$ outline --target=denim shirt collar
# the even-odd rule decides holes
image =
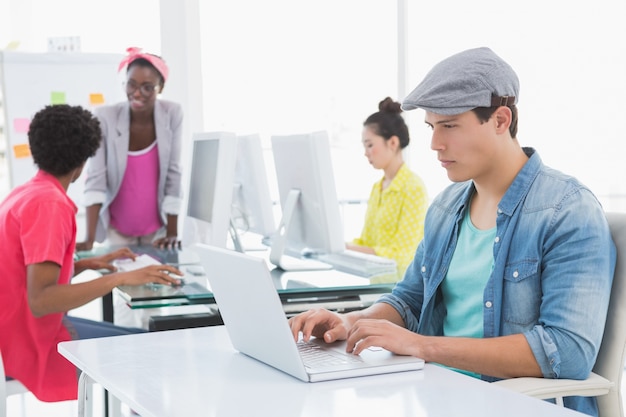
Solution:
[[[529,158],[517,175],[511,184],[498,205],[498,209],[507,216],[511,216],[517,207],[527,194],[541,169],[543,164],[539,155],[534,148],[527,147],[522,149]]]
[[[534,148],[524,146],[523,151],[529,158],[517,175],[501,200],[498,206],[500,212],[510,217],[528,192],[541,169],[543,164],[539,155]],[[475,186],[471,180],[469,186],[465,189],[456,209],[456,216],[457,222],[462,219],[466,208],[469,203],[471,197],[475,191]]]

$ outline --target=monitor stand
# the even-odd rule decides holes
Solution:
[[[229,232],[234,248],[237,252],[243,253],[245,252],[239,235],[235,226],[233,219],[231,217],[229,227]]]
[[[254,251],[267,251],[269,247],[263,243],[263,239],[260,235],[248,232],[240,233],[239,229],[237,228],[233,219],[230,222],[229,233],[231,238],[232,248],[229,244],[229,249],[233,249],[239,252],[244,253]]]
[[[288,195],[285,203],[282,217],[276,233],[273,237],[272,242],[269,259],[272,264],[285,271],[327,270],[332,269],[332,265],[312,259],[306,258],[301,258],[285,255],[285,251],[287,243],[287,236],[300,194],[300,190],[292,189]]]

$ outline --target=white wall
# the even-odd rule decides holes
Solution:
[[[599,195],[606,209],[626,210],[626,170],[622,162],[626,139],[622,123],[626,114],[626,101],[620,98],[626,95],[626,26],[624,22],[626,3],[622,0],[608,0],[560,2],[532,0],[511,3],[497,0],[480,0],[475,2],[449,1],[411,3],[409,19],[410,59],[410,84],[416,85],[433,63],[460,50],[480,46],[489,46],[512,65],[520,78],[519,123],[519,139],[522,145],[536,147],[546,164],[578,177]],[[446,181],[431,153],[420,148],[412,160],[425,169],[430,184],[444,185]],[[430,131],[423,123],[423,112],[418,111],[411,118],[413,135],[420,142],[429,143]]]
[[[13,40],[19,42],[19,50],[33,52],[45,52],[47,47],[47,38],[61,36],[80,36],[82,51],[93,52],[123,53],[128,46],[139,46],[159,55],[161,44],[160,17],[159,3],[152,0],[134,0],[130,1],[118,0],[97,1],[93,0],[0,0],[0,48],[4,48]]]
[[[360,148],[361,123],[383,97],[398,95],[396,2],[385,0],[322,0],[305,3],[288,0],[230,0],[226,2],[185,0],[199,3],[199,52],[202,70],[202,86],[191,94],[202,94],[204,130],[232,130],[241,133],[290,133],[323,128],[332,133],[339,198],[365,198],[372,182],[381,175],[366,164]],[[552,2],[533,0],[512,3],[495,0],[460,1],[445,0],[434,2],[408,1],[407,89],[411,90],[436,61],[465,48],[488,45],[513,65],[521,79],[519,139],[523,145],[537,147],[546,163],[579,177],[600,196],[607,209],[626,210],[626,197],[608,198],[626,194],[625,173],[621,161],[625,140],[620,123],[626,112],[626,54],[623,0]],[[83,52],[122,52],[127,46],[136,45],[161,54],[161,36],[176,35],[171,27],[162,35],[159,3],[148,0],[119,1],[71,0],[0,0],[0,48],[18,38],[24,50],[45,51],[47,37],[80,35]],[[429,130],[424,127],[421,111],[405,113],[411,127],[412,142],[409,158],[412,168],[424,178],[432,196],[448,183],[429,146]],[[185,65],[184,55],[171,65]],[[164,3],[176,4],[178,0],[160,0]]]

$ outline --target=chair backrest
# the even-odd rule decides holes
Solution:
[[[0,350],[0,417],[7,417],[7,397],[18,394],[23,394],[28,392],[28,389],[17,380],[11,380],[7,381],[6,378],[2,356],[2,352]]]
[[[626,353],[626,213],[607,212],[606,215],[614,242],[617,250],[617,260],[604,335],[596,363],[592,371],[615,383],[609,394],[597,397],[600,416],[609,417],[623,416],[623,407],[621,395],[621,382],[624,371],[624,361]]]

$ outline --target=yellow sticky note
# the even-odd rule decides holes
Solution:
[[[104,104],[104,98],[103,94],[99,93],[93,93],[89,95],[90,104],[93,105],[97,105]]]
[[[13,146],[14,157],[17,159],[22,158],[26,158],[31,157],[31,155],[30,148],[28,144],[19,144]]]
[[[16,133],[27,133],[29,129],[30,121],[29,119],[25,118],[17,118],[13,120],[13,128]]]
[[[65,92],[57,92],[53,91],[52,93],[51,91],[51,103],[52,105],[59,104],[66,104],[66,96]]]

